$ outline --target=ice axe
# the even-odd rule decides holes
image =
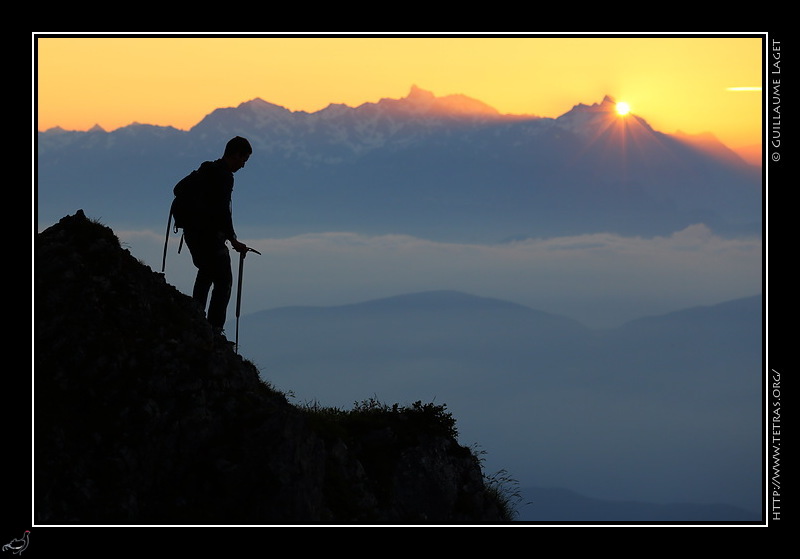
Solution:
[[[247,250],[239,252],[238,286],[237,289],[236,316],[236,333],[235,350],[238,354],[239,321],[241,301],[243,274],[243,264],[247,252],[254,252],[257,254],[261,255],[261,253],[253,248],[247,247]]]

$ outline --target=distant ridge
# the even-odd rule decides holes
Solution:
[[[760,321],[762,314],[762,295],[754,295],[719,303],[714,305],[703,305],[675,311],[660,315],[643,317],[626,323],[622,328],[638,328],[647,323],[666,322],[674,322],[687,319],[706,319],[711,317],[728,318],[739,320],[743,318],[754,321]]]
[[[370,317],[376,321],[376,325],[383,321],[393,322],[400,316],[429,316],[429,323],[419,326],[423,329],[446,328],[450,321],[461,319],[470,323],[477,317],[490,324],[496,321],[505,328],[511,325],[515,328],[524,326],[533,328],[546,339],[569,332],[574,335],[583,335],[589,330],[575,320],[532,309],[517,303],[490,297],[482,297],[454,290],[433,290],[386,297],[335,306],[289,306],[254,312],[247,315],[244,320],[251,323],[263,320],[271,321],[281,317],[285,319],[300,318],[304,320],[323,319],[331,316],[336,320]]]
[[[424,90],[413,84],[407,97],[397,100],[386,98],[382,99],[376,104],[366,103],[358,107],[357,110],[365,110],[372,107],[384,108],[390,112],[401,115],[406,114],[411,114],[435,116],[477,116],[501,118],[515,117],[515,115],[502,115],[494,108],[480,101],[461,94],[456,94],[440,97],[436,97],[432,92]],[[521,115],[515,118],[523,118]]]
[[[450,308],[498,308],[523,310],[527,312],[532,311],[528,307],[515,303],[495,298],[477,296],[454,290],[435,290],[429,291],[405,294],[376,299],[345,305],[341,308],[423,308],[435,310],[444,310]]]
[[[643,523],[672,523],[713,522],[760,523],[762,519],[760,514],[729,505],[717,504],[675,503],[662,504],[628,501],[617,501],[596,499],[583,496],[567,489],[535,487],[521,489],[522,501],[528,503],[520,508],[520,521],[558,523]]]

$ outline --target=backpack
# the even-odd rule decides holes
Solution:
[[[166,256],[171,227],[176,234],[180,229],[191,228],[201,226],[208,219],[208,182],[199,170],[195,170],[179,181],[173,189],[174,197],[170,207],[162,263],[162,274],[165,270]],[[182,233],[177,253],[180,253],[183,243],[183,235]],[[174,225],[171,223],[174,217]]]

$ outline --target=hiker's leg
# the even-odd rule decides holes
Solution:
[[[202,311],[205,311],[209,293],[213,280],[213,275],[211,271],[213,265],[214,245],[211,239],[206,236],[197,234],[193,232],[184,231],[184,239],[191,255],[193,263],[198,270],[193,288],[192,297]]]
[[[213,286],[207,317],[213,327],[223,329],[226,319],[226,311],[230,299],[233,279],[232,276],[230,254],[229,250],[224,243],[218,249],[215,254],[214,265],[211,270]]]
[[[206,268],[198,269],[192,293],[193,300],[197,303],[201,310],[205,311],[209,293],[212,283],[212,276]]]

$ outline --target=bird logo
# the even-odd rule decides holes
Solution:
[[[29,541],[29,537],[30,531],[26,530],[22,538],[20,539],[14,539],[10,542],[2,546],[3,551],[12,551],[13,554],[20,554],[27,548]]]

